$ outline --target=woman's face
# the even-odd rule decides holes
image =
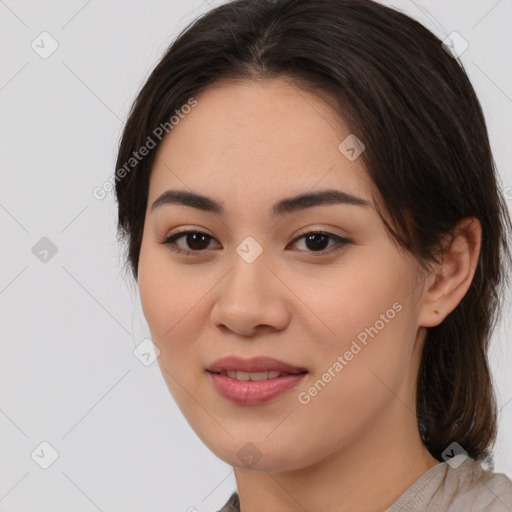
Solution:
[[[197,105],[177,123],[159,148],[152,172],[138,272],[141,301],[154,343],[160,351],[159,364],[172,396],[196,433],[212,451],[232,466],[278,471],[304,468],[356,446],[363,438],[374,450],[416,427],[414,388],[424,327],[420,329],[423,287],[418,263],[394,245],[373,204],[374,188],[351,140],[349,130],[324,101],[282,79],[260,82],[223,82],[196,95]],[[275,377],[270,382],[250,383],[208,372],[216,360],[231,355],[244,359],[265,355],[307,372],[300,375]],[[205,196],[219,204],[222,210],[213,211],[174,200],[151,206],[163,194],[170,189]],[[340,200],[321,203],[306,199],[273,210],[273,206],[287,198],[329,190],[361,198],[360,204]],[[203,235],[184,235],[167,246],[161,242],[182,231],[200,231]],[[229,391],[220,394],[215,383],[222,381]],[[234,374],[243,380],[248,375]]]

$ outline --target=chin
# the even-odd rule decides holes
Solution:
[[[259,442],[243,441],[230,438],[220,447],[217,438],[214,444],[205,442],[210,450],[219,458],[236,469],[243,469],[256,471],[275,472],[275,473],[298,470],[302,469],[317,462],[319,458],[312,455],[309,458],[306,453],[298,454],[296,445],[289,445],[282,439],[273,442],[265,441]]]

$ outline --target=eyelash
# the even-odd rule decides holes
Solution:
[[[294,243],[299,240],[304,239],[308,236],[314,234],[320,234],[331,238],[335,241],[335,245],[328,249],[319,251],[303,251],[314,256],[317,255],[329,255],[332,253],[342,249],[346,245],[352,242],[348,239],[344,238],[329,232],[321,231],[310,231],[300,235],[291,242]],[[192,251],[176,248],[176,240],[190,234],[195,234],[204,235],[211,239],[215,239],[204,232],[193,230],[186,230],[184,231],[178,232],[170,236],[159,242],[161,245],[167,245],[170,250],[176,253],[185,254],[195,258],[209,251],[206,250],[198,251]]]

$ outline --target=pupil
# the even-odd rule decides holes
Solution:
[[[312,234],[307,236],[309,237],[306,237],[306,243],[310,249],[317,249],[321,249],[325,248],[325,243],[321,243],[326,241],[327,240],[327,236],[323,234],[317,233],[319,234]],[[308,245],[308,242],[313,242],[313,245],[311,246]],[[319,244],[319,239],[324,239],[322,240],[324,241],[320,240]]]
[[[198,233],[192,233],[187,236],[187,243],[192,249],[197,250],[203,249],[207,247],[208,243],[204,244],[204,240],[208,237],[205,235]],[[201,238],[202,236],[203,240],[203,245],[205,246],[201,246],[201,242],[197,243],[197,238]]]

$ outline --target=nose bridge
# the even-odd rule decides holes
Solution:
[[[282,295],[287,291],[268,267],[269,261],[269,254],[253,237],[246,237],[235,249],[231,263],[231,269],[222,281],[212,312],[212,321],[218,325],[222,324],[236,332],[249,332],[258,325],[265,325],[280,329],[288,322],[288,310],[286,297]]]
[[[269,252],[264,249],[263,245],[251,236],[246,236],[235,248],[235,253],[232,260],[233,268],[228,276],[229,284],[228,288],[236,294],[238,299],[242,298],[249,302],[252,296],[257,301],[263,298],[257,296],[268,294],[273,285],[270,281],[275,278],[267,267]],[[245,298],[245,294],[251,294]]]

